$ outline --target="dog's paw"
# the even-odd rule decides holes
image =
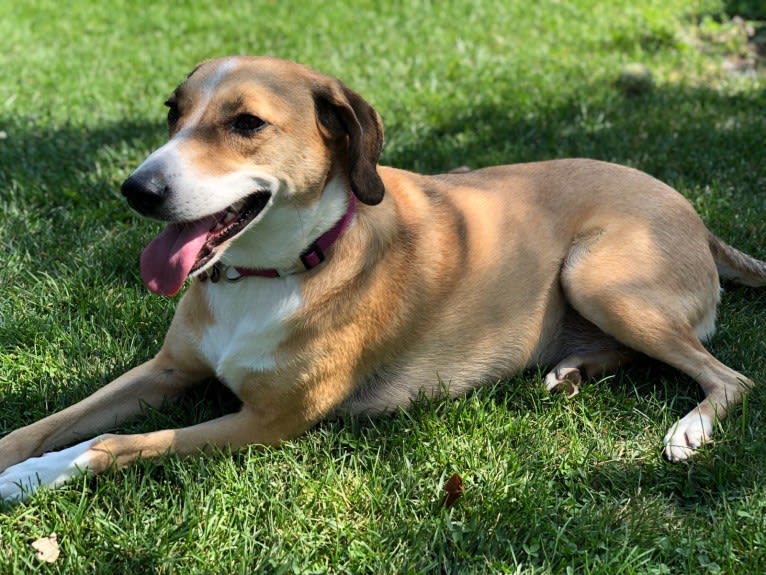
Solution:
[[[664,455],[670,462],[677,462],[685,460],[694,455],[699,447],[711,440],[713,424],[710,418],[695,409],[677,422],[669,429],[664,439]]]
[[[55,488],[88,471],[90,458],[88,451],[95,440],[90,440],[60,451],[47,453],[39,457],[30,458],[10,467],[0,474],[0,499],[9,502],[13,502],[25,499],[32,495],[40,487]]]
[[[564,392],[569,397],[576,395],[579,391],[579,387],[582,382],[582,375],[579,368],[573,367],[566,367],[564,368],[557,368],[547,374],[544,381],[545,389],[549,392]]]

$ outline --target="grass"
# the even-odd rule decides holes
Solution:
[[[137,274],[138,253],[158,229],[131,214],[119,195],[119,183],[164,137],[162,101],[198,60],[227,53],[271,53],[303,62],[344,79],[380,110],[388,131],[383,163],[423,171],[570,156],[588,156],[628,164],[663,178],[689,198],[715,233],[755,255],[766,258],[766,109],[764,63],[738,74],[726,73],[724,62],[751,53],[742,28],[729,16],[766,20],[758,1],[674,0],[495,2],[296,2],[94,3],[79,1],[0,4],[0,242],[5,262],[0,272],[0,434],[71,404],[158,350],[174,303],[148,295]],[[667,465],[660,456],[661,439],[668,426],[700,399],[694,384],[669,368],[653,364],[635,366],[587,387],[573,400],[542,393],[540,373],[525,373],[454,401],[417,403],[411,411],[373,419],[349,418],[325,422],[278,450],[252,450],[187,460],[170,457],[79,481],[57,492],[41,491],[26,503],[0,511],[0,572],[303,573],[757,573],[766,571],[766,456],[764,390],[758,386],[742,410],[723,424],[714,446],[688,465]],[[726,286],[713,353],[759,383],[766,380],[765,291]],[[230,399],[213,383],[176,405],[119,428],[127,433],[198,421],[232,407]],[[613,84],[623,64],[641,61],[652,70],[656,88],[642,97],[625,97]],[[39,564],[28,542],[56,531],[63,553],[53,565]],[[439,507],[442,483],[456,471],[465,481],[465,494],[449,511]]]

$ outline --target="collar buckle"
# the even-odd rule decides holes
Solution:
[[[325,254],[315,240],[300,256],[300,260],[307,271],[319,265],[325,261]]]

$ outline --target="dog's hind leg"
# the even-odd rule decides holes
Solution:
[[[567,309],[558,334],[554,341],[548,344],[553,355],[544,359],[554,368],[545,376],[544,386],[547,392],[562,392],[571,397],[579,392],[579,386],[585,381],[601,376],[633,361],[638,354],[605,333],[572,309]]]
[[[743,395],[753,384],[750,380],[721,363],[702,346],[700,339],[711,334],[719,293],[718,278],[714,262],[707,246],[706,231],[701,224],[679,233],[672,230],[650,231],[633,225],[594,234],[575,244],[562,268],[561,283],[566,299],[578,313],[627,347],[664,362],[682,371],[697,381],[705,393],[705,399],[671,428],[665,437],[665,454],[670,461],[686,460],[700,446],[710,440],[715,419],[722,419],[731,407],[740,402]]]
[[[564,392],[570,397],[578,393],[582,381],[600,376],[632,361],[637,353],[624,348],[579,353],[567,356],[559,362],[545,377],[544,383],[546,391],[553,392]]]

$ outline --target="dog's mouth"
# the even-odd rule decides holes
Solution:
[[[270,193],[261,191],[253,194],[229,207],[215,216],[216,220],[215,224],[208,232],[204,243],[198,253],[197,258],[190,271],[191,274],[201,269],[215,256],[217,247],[238,235],[259,214],[267,204],[271,196]]]
[[[271,197],[271,193],[264,191],[257,191],[222,211],[191,222],[172,223],[146,247],[141,256],[141,272],[143,281],[152,292],[162,295],[171,296],[178,292],[189,275],[201,270],[216,258],[222,245],[238,236],[262,211],[267,205]]]

